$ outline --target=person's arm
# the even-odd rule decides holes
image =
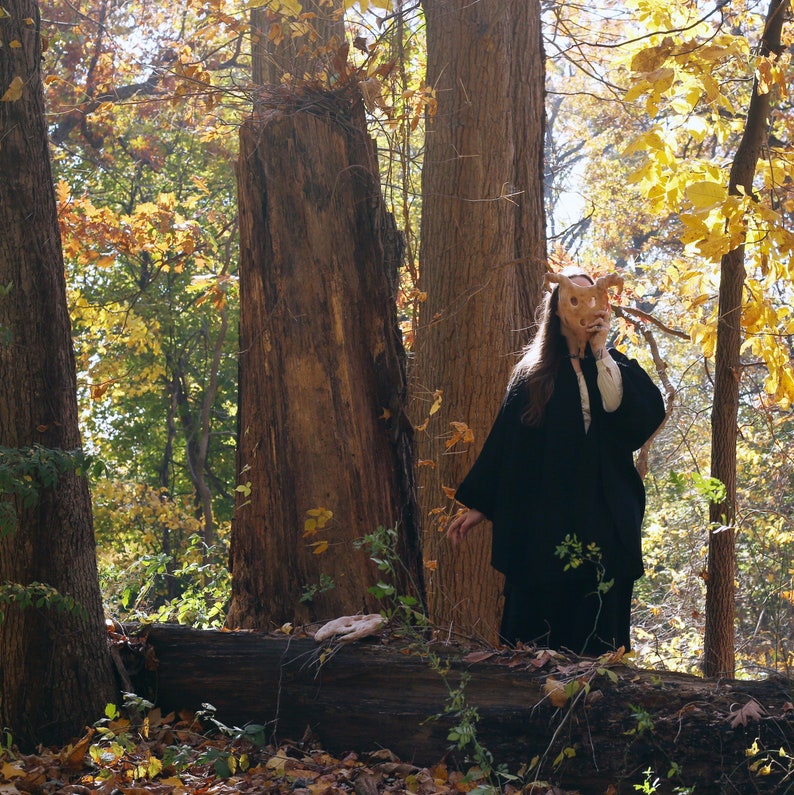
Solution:
[[[615,411],[607,415],[608,421],[613,424],[615,429],[631,450],[637,450],[650,438],[665,419],[665,406],[660,390],[635,359],[630,359],[613,348],[608,354],[615,360],[620,371],[623,395],[619,406]]]
[[[597,368],[597,384],[601,397],[604,410],[608,413],[615,412],[622,402],[623,394],[623,387],[621,371],[617,363],[605,350],[596,360]]]
[[[510,441],[511,433],[519,419],[522,403],[520,397],[522,387],[514,387],[506,397],[479,454],[469,472],[457,488],[455,498],[462,504],[483,514],[488,518],[492,518],[495,499],[502,473],[503,454]]]

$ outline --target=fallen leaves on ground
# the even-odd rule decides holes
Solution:
[[[397,759],[388,749],[360,755],[352,752],[337,759],[306,738],[299,742],[257,745],[248,726],[225,733],[207,734],[194,715],[162,716],[157,708],[137,720],[124,717],[100,722],[75,743],[62,748],[41,748],[29,755],[8,747],[0,751],[0,795],[186,795],[224,795],[234,793],[266,793],[274,795],[383,795],[406,792],[421,795],[467,793],[478,786],[477,770],[466,773],[448,769],[443,762],[431,768],[421,768]]]

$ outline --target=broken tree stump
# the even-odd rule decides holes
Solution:
[[[675,786],[694,786],[697,793],[783,792],[790,768],[794,776],[794,710],[791,704],[792,681],[778,676],[761,681],[706,680],[689,674],[634,669],[619,659],[581,660],[536,650],[463,652],[453,647],[433,646],[432,651],[449,670],[444,676],[429,663],[427,646],[385,636],[348,644],[317,644],[313,639],[247,631],[206,631],[171,625],[154,625],[143,630],[157,662],[153,677],[156,704],[166,711],[200,709],[205,702],[215,706],[217,719],[226,725],[265,724],[274,741],[301,739],[309,728],[327,751],[338,754],[387,748],[406,761],[425,766],[446,759],[467,767],[466,750],[450,752],[449,734],[462,720],[444,710],[450,703],[450,690],[462,690],[466,706],[477,709],[476,738],[493,756],[493,762],[515,773],[536,761],[528,780],[541,779],[587,795],[633,793],[649,768],[662,780],[656,793],[673,792]],[[667,780],[669,771],[681,771]]]

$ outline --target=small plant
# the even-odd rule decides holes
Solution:
[[[231,585],[228,569],[222,561],[222,550],[214,545],[207,546],[199,534],[192,534],[188,540],[182,564],[171,572],[172,556],[162,553],[143,556],[124,570],[103,569],[101,583],[106,604],[111,612],[129,620],[156,622],[174,622],[202,629],[221,627],[224,623]],[[178,594],[175,598],[163,601],[161,586],[166,577],[175,581]]]
[[[469,795],[486,795],[500,791],[494,777],[506,780],[516,780],[503,766],[495,767],[492,753],[478,740],[477,731],[479,716],[478,709],[467,702],[466,688],[471,676],[463,672],[456,687],[450,681],[450,664],[431,649],[423,631],[429,627],[429,621],[418,600],[414,597],[399,594],[396,584],[398,566],[403,565],[397,550],[398,533],[395,528],[381,528],[353,542],[356,549],[366,548],[382,576],[376,584],[368,589],[382,604],[381,614],[389,621],[401,620],[403,631],[413,639],[414,645],[427,661],[431,669],[441,677],[447,689],[447,701],[443,713],[432,716],[430,720],[451,718],[454,722],[447,734],[451,750],[467,751],[467,756],[475,765],[465,779],[468,783],[476,783]]]
[[[638,784],[634,784],[634,789],[644,795],[652,795],[657,792],[657,789],[661,782],[661,780],[657,777],[653,778],[653,772],[651,768],[649,768],[642,772],[645,777],[644,781]]]
[[[319,582],[314,584],[305,586],[299,600],[302,603],[310,603],[319,595],[335,588],[335,582],[329,575],[322,573],[319,578]]]
[[[11,760],[17,759],[14,750],[13,736],[9,727],[4,727],[0,732],[0,757],[4,756]]]
[[[405,568],[397,551],[398,533],[396,529],[380,526],[373,532],[353,541],[354,549],[367,549],[371,560],[383,575],[379,581],[368,589],[381,603],[381,612],[388,621],[401,617],[411,626],[428,627],[428,619],[418,599],[413,596],[399,594],[396,586],[398,566]]]
[[[609,580],[605,579],[606,572],[602,560],[601,550],[595,542],[590,542],[585,549],[582,542],[576,535],[572,536],[568,534],[560,545],[556,546],[555,555],[565,561],[564,571],[574,570],[583,565],[590,565],[594,567],[596,575],[595,592],[598,598],[598,607],[590,633],[584,642],[582,648],[585,649],[595,633],[603,604],[603,596],[614,586],[614,579]]]
[[[67,451],[35,445],[31,447],[13,448],[0,446],[0,495],[7,495],[17,498],[22,508],[30,508],[38,502],[40,493],[44,490],[54,488],[62,475],[72,472],[78,475],[85,475],[94,460],[80,449]],[[12,502],[3,501],[0,513],[0,537],[14,533],[17,527],[17,514]]]
[[[266,745],[266,726],[259,724],[247,724],[242,727],[230,727],[220,721],[216,716],[216,709],[212,704],[204,703],[201,710],[196,712],[196,717],[212,724],[217,731],[235,741],[246,741],[258,748]],[[202,764],[211,763],[220,778],[228,778],[239,770],[244,771],[248,769],[250,765],[249,756],[244,753],[237,755],[228,750],[209,746],[197,760]]]
[[[11,605],[15,605],[21,608],[47,608],[70,613],[84,619],[88,616],[84,607],[75,601],[72,596],[62,594],[56,589],[49,585],[38,582],[33,582],[25,585],[8,581],[0,585],[0,623],[4,620],[6,609]]]
[[[632,715],[637,722],[637,726],[625,732],[628,735],[635,735],[639,736],[644,734],[653,732],[654,725],[651,715],[646,711],[639,707],[628,705]]]

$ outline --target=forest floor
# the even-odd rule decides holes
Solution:
[[[222,795],[234,793],[266,793],[290,795],[379,795],[383,793],[410,793],[421,795],[440,793],[466,793],[489,784],[475,768],[466,773],[450,769],[442,762],[431,768],[421,768],[402,761],[385,749],[361,758],[353,751],[339,759],[317,747],[309,738],[276,746],[257,743],[256,731],[262,727],[247,727],[234,736],[221,732],[209,733],[194,715],[161,715],[159,709],[152,709],[136,722],[120,715],[104,719],[77,742],[61,748],[40,748],[34,753],[24,755],[11,746],[0,751],[0,795],[88,795],[93,792],[108,795]],[[549,786],[523,788],[523,792],[549,793]],[[503,792],[517,792],[519,788],[508,786]]]

